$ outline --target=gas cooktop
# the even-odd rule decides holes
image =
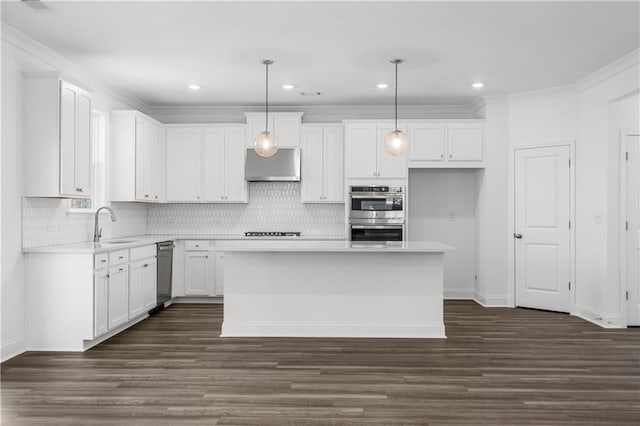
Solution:
[[[300,237],[301,233],[299,232],[293,232],[271,231],[250,231],[244,233],[245,237]]]

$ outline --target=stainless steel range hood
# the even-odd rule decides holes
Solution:
[[[247,149],[246,153],[245,172],[245,179],[248,181],[300,181],[300,150],[296,148],[280,148],[272,157],[262,157],[257,154],[254,149]]]

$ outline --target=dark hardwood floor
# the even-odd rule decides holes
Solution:
[[[469,301],[448,301],[444,306],[448,339],[356,339],[218,338],[222,317],[222,305],[174,305],[85,353],[26,353],[1,365],[2,424],[146,424],[165,425],[214,424],[258,424],[281,425],[321,424],[536,425],[640,424],[640,329],[606,330],[569,315],[521,309],[485,308]]]

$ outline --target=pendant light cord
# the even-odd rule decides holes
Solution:
[[[265,112],[265,131],[268,131],[268,106],[269,108],[268,99],[268,82],[269,74],[268,69],[269,65],[267,62],[265,65],[266,75],[266,77],[265,82],[266,80],[265,89],[265,103],[266,107]]]
[[[398,114],[398,101],[397,103],[398,95],[397,97],[398,89],[398,62],[396,59],[395,64],[395,130],[398,130],[397,120]]]

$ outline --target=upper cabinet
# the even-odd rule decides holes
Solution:
[[[301,127],[301,120],[303,113],[291,112],[285,113],[269,113],[268,123],[266,122],[264,113],[245,113],[247,121],[246,147],[253,147],[257,136],[261,132],[265,130],[265,124],[268,125],[268,130],[274,134],[280,148],[293,148],[300,147]]]
[[[350,121],[345,123],[345,138],[346,174],[347,178],[365,178],[369,179],[384,178],[405,179],[407,175],[407,168],[406,155],[394,156],[387,153],[384,147],[384,138],[386,134],[394,129],[393,124],[371,122],[367,121],[362,122]],[[406,131],[405,126],[399,125],[400,129]]]
[[[467,120],[463,121],[439,122],[418,122],[409,124],[408,128],[409,146],[409,167],[426,168],[477,168],[482,167],[483,151],[483,129],[484,125],[482,120]]]
[[[129,110],[125,111],[111,111],[111,162],[112,166],[111,201],[133,201],[162,202],[166,200],[166,137],[164,125],[137,111]]]
[[[170,125],[167,129],[167,201],[172,202],[229,202],[242,203],[247,202],[247,187],[244,177],[245,151],[245,132],[244,125],[206,125],[194,126]]]
[[[25,196],[76,198],[87,198],[91,196],[91,123],[92,113],[90,89],[80,83],[58,73],[25,73],[24,77],[25,145]]]
[[[344,203],[344,158],[343,127],[339,125],[322,125],[311,124],[302,126],[302,168],[301,185],[302,201],[306,203]]]

